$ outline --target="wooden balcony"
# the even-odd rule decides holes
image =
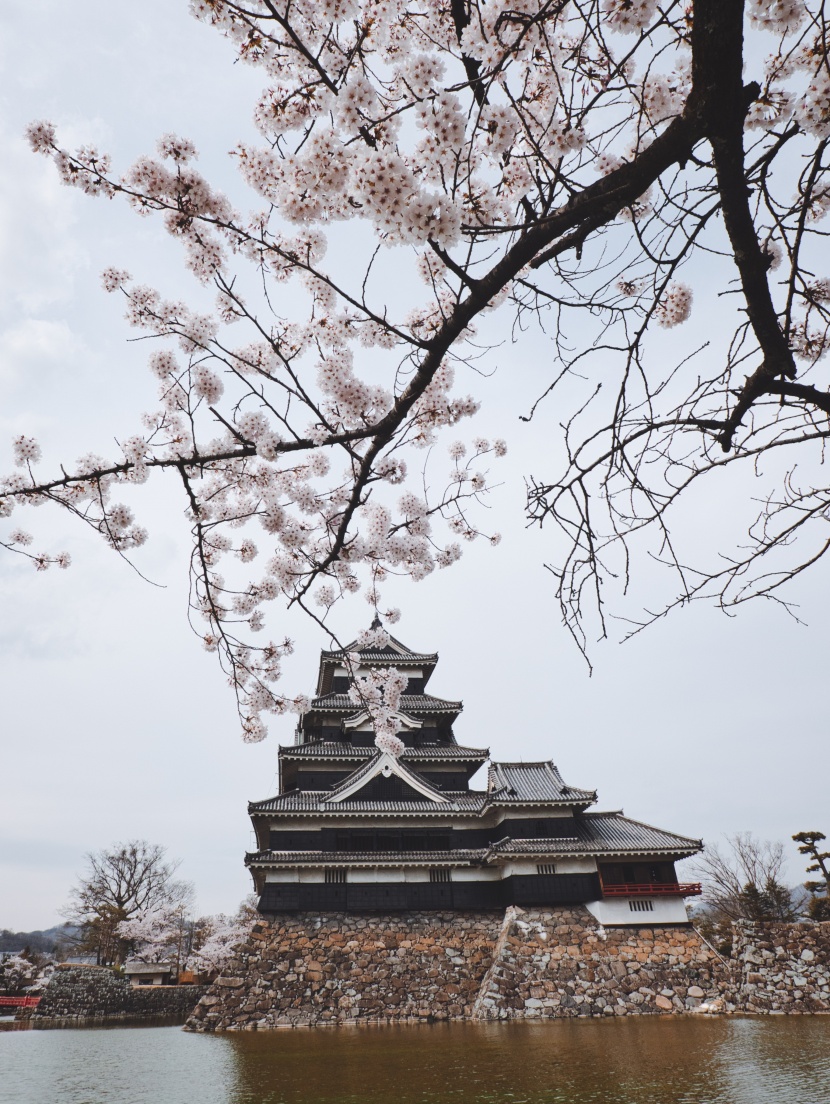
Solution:
[[[0,996],[0,1007],[23,1008],[36,1007],[40,1001],[41,997],[21,996]]]
[[[700,883],[628,883],[624,884],[602,885],[603,897],[626,896],[675,896],[684,897],[700,895],[703,890]]]

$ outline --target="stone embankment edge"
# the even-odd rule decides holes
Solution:
[[[731,961],[723,959],[690,925],[659,928],[602,928],[584,908],[512,909],[505,913],[354,915],[302,915],[258,923],[222,976],[210,987],[133,987],[106,968],[65,965],[56,970],[39,1007],[25,1016],[36,1027],[70,1027],[145,1022],[187,1022],[186,1028],[203,1032],[265,1029],[291,1026],[465,1020],[469,1021],[680,1013],[819,1014],[830,1012],[830,923],[736,924]]]
[[[63,964],[57,967],[36,1008],[23,1010],[15,1019],[27,1021],[34,1028],[97,1026],[111,1024],[130,1025],[149,1022],[183,1024],[199,1000],[208,990],[208,986],[145,986],[133,987],[127,979],[113,972],[110,968],[79,964]]]

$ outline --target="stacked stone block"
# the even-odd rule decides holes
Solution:
[[[149,986],[133,987],[127,979],[116,974],[110,968],[75,964],[62,964],[56,968],[39,1003],[26,1018],[35,1026],[76,1026],[117,1021],[149,1020],[162,1018],[183,1023],[206,990],[207,986]]]
[[[247,943],[195,1009],[186,1026],[197,1031],[251,1030],[298,1025],[431,1020],[506,1019],[683,1012],[722,997],[728,986],[729,968],[691,927],[603,930],[583,907],[489,913],[299,916],[257,924]]]
[[[739,922],[733,928],[733,953],[738,971],[737,984],[739,1005],[746,1011],[764,1013],[809,1013],[830,1012],[830,922],[789,924]]]
[[[484,982],[476,1007],[476,1019],[521,1019],[678,1013],[700,1009],[706,1003],[721,1001],[730,988],[730,967],[688,926],[653,928],[602,928],[585,908],[577,907],[552,909],[508,910],[499,951]]]
[[[351,914],[301,915],[274,922],[257,924],[247,942],[195,1008],[187,1026],[198,1031],[254,1030],[285,1026],[346,1023],[358,1021],[401,1022],[469,1019],[485,974],[493,961],[493,950],[503,921],[503,913],[429,913],[364,916]]]

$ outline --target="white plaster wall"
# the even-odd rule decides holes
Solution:
[[[572,859],[556,859],[554,862],[557,874],[586,873],[595,873],[597,870],[597,864],[595,859],[591,858],[576,858]]]
[[[350,868],[347,875],[348,883],[367,883],[405,881],[404,871],[399,868]]]
[[[502,875],[500,868],[495,867],[482,869],[463,867],[452,869],[452,881],[497,881],[501,879]]]
[[[354,883],[393,882],[429,882],[429,872],[427,868],[420,869],[382,868],[348,868],[347,881]],[[266,882],[283,883],[310,883],[319,884],[325,882],[325,871],[321,868],[314,869],[300,869],[272,871],[266,875]]]
[[[413,869],[406,868],[403,872],[403,880],[406,882],[415,882],[420,883],[429,882],[429,871],[427,868]],[[453,878],[456,872],[453,872]]]
[[[620,897],[585,903],[586,907],[601,924],[608,926],[640,926],[682,923],[688,923],[688,917],[684,900],[679,897],[632,898],[636,900],[651,900],[654,911],[645,912],[631,911],[629,904],[630,898]]]
[[[499,808],[494,817],[484,818],[487,824],[497,825],[506,819],[529,819],[570,818],[573,814],[571,807],[557,808],[552,809],[544,808],[531,809],[525,808]]]
[[[276,830],[318,830],[323,827],[330,828],[403,828],[422,827],[436,830],[447,829],[451,827],[470,828],[482,827],[477,820],[461,821],[454,817],[449,803],[442,803],[442,815],[433,819],[422,819],[423,813],[415,813],[410,816],[385,817],[375,814],[368,814],[362,817],[342,817],[325,819],[321,825],[319,820],[309,818],[288,818],[270,821],[270,827]]]
[[[308,818],[282,818],[269,820],[269,829],[282,831],[297,830],[309,830],[314,831],[320,828],[320,824],[311,823]]]

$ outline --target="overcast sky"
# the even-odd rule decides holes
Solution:
[[[544,468],[556,451],[557,411],[550,409],[529,430],[517,419],[544,385],[550,356],[538,341],[532,355],[504,347],[496,377],[482,387],[481,433],[506,437],[511,448],[489,526],[505,534],[498,549],[472,546],[459,566],[389,593],[405,614],[395,633],[414,648],[441,652],[431,691],[466,703],[455,733],[463,744],[490,747],[495,758],[554,759],[571,784],[599,789],[600,805],[706,841],[741,830],[788,842],[791,882],[802,880],[802,861],[788,837],[801,829],[830,829],[827,799],[827,570],[819,566],[791,593],[808,625],[800,626],[775,607],[759,605],[732,619],[705,607],[681,611],[624,646],[609,641],[593,647],[593,678],[559,622],[549,573],[550,535],[525,530],[522,511],[524,476]],[[250,886],[241,858],[253,841],[245,803],[275,792],[278,743],[292,739],[293,719],[278,719],[268,740],[253,747],[240,741],[233,700],[215,663],[186,624],[187,530],[176,488],[160,481],[133,501],[152,538],[137,560],[150,585],[68,518],[41,511],[26,521],[40,547],[70,549],[72,570],[39,574],[10,555],[0,561],[0,725],[0,927],[27,929],[56,923],[85,853],[135,836],[164,845],[195,884],[200,911],[233,910]],[[239,196],[226,152],[246,134],[259,77],[233,62],[225,40],[188,16],[186,0],[148,0],[137,6],[106,0],[31,0],[5,9],[0,45],[2,122],[0,180],[0,471],[12,469],[10,437],[22,431],[39,437],[49,466],[92,450],[111,455],[114,441],[139,430],[139,413],[153,405],[155,384],[145,367],[146,352],[122,320],[119,303],[100,289],[99,272],[110,263],[183,298],[191,287],[176,250],[157,227],[121,206],[60,188],[50,164],[30,152],[21,135],[29,119],[50,118],[67,144],[93,140],[110,151],[121,170],[169,130],[194,138],[207,176]],[[283,685],[291,693],[312,691],[321,639],[318,630],[293,616],[272,630],[298,642]],[[691,503],[684,527],[702,536],[741,511],[747,488],[731,484]],[[337,628],[348,636],[366,624],[368,607],[358,599],[338,616]],[[645,603],[664,584],[645,567],[637,591]]]

